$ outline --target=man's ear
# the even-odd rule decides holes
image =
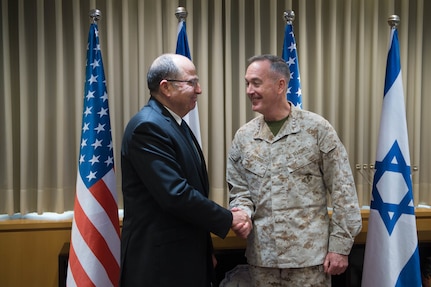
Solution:
[[[171,86],[167,80],[162,80],[160,83],[159,90],[160,88],[161,93],[167,96],[171,95],[170,94],[170,92]]]
[[[280,78],[278,82],[278,88],[280,92],[280,93],[284,93],[285,90],[287,90],[288,81],[287,83],[285,78]]]

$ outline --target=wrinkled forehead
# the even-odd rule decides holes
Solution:
[[[247,81],[251,81],[259,79],[262,79],[272,74],[270,68],[270,63],[267,61],[255,61],[250,64],[247,68],[245,76],[245,80]]]

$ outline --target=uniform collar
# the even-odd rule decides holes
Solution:
[[[273,135],[265,121],[263,115],[259,116],[258,121],[258,128],[253,138],[266,140],[272,142],[290,134],[298,133],[301,130],[298,121],[300,110],[293,105],[291,105],[291,110],[289,115],[287,119],[282,126],[280,130],[276,136]]]

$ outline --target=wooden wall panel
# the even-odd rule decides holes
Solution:
[[[66,222],[53,224],[35,222],[18,224],[5,224],[0,222],[0,286],[9,287],[58,287],[58,255],[64,243],[70,241],[70,222]],[[34,228],[29,228],[29,223]]]

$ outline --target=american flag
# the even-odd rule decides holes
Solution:
[[[285,26],[284,43],[283,41],[282,57],[288,65],[290,70],[290,80],[288,86],[287,95],[287,99],[291,102],[298,108],[302,108],[302,93],[301,89],[298,59],[295,39],[293,29],[293,24],[289,21]]]
[[[180,20],[178,24],[177,42],[176,49],[176,54],[179,54],[189,58],[191,61],[191,55],[188,43],[188,39],[186,29],[186,23],[184,20]],[[198,105],[192,110],[183,118],[187,123],[192,131],[200,146],[202,146],[201,141],[200,125],[199,118]]]
[[[104,72],[99,41],[97,23],[91,24],[88,38],[86,76],[79,161],[71,238],[67,276],[67,286],[118,286],[120,265],[120,234],[114,166],[113,150],[107,92]]]
[[[396,28],[392,28],[391,33],[390,48],[388,53],[384,93],[374,176],[364,260],[364,265],[362,279],[362,287],[396,286],[403,287],[421,287],[421,281],[415,211],[413,197],[407,128],[398,39],[398,34]]]

